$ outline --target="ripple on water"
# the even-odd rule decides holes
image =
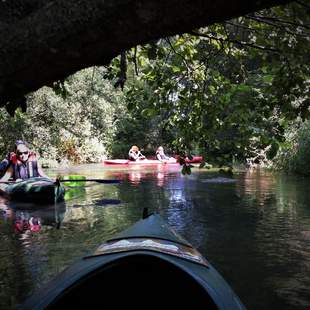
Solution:
[[[310,181],[272,175],[264,173],[247,173],[235,175],[233,179],[193,169],[191,176],[182,176],[179,170],[137,169],[133,170],[113,169],[106,171],[102,165],[89,165],[80,170],[75,168],[74,173],[97,178],[117,178],[123,181],[117,185],[89,184],[84,189],[70,191],[65,206],[60,210],[52,209],[34,214],[30,211],[23,211],[23,215],[40,217],[42,221],[41,231],[16,234],[13,229],[15,210],[10,210],[4,200],[0,206],[0,280],[1,284],[0,301],[0,309],[13,302],[20,302],[33,290],[33,286],[39,285],[47,281],[78,258],[91,252],[106,239],[126,228],[141,218],[143,208],[148,207],[151,212],[159,212],[172,227],[207,256],[250,309],[305,309],[309,306],[310,286],[310,250],[309,246],[310,234],[310,211],[309,207],[310,195]],[[70,174],[67,170],[63,174]]]

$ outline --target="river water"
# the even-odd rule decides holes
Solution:
[[[106,167],[96,164],[63,169],[58,171],[46,170],[49,176],[78,174],[93,178],[120,179],[122,183],[111,185],[88,182],[86,186],[67,188],[65,203],[42,207],[10,203],[0,195],[0,309],[13,309],[35,290],[42,286],[65,268],[81,257],[95,250],[103,240],[126,228],[141,218],[144,207],[148,207],[150,212],[158,212],[167,222],[174,229],[202,253],[229,283],[248,309],[310,309],[310,179],[276,175],[260,171],[237,173],[234,178],[193,168],[192,175],[183,176],[178,167]]]

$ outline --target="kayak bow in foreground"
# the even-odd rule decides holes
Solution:
[[[97,249],[95,253],[82,259],[74,265],[67,269],[45,287],[32,296],[22,305],[22,309],[47,309],[69,308],[73,305],[83,308],[90,307],[113,308],[117,309],[133,307],[134,309],[161,308],[171,307],[172,310],[180,307],[189,306],[193,309],[203,308],[212,309],[245,309],[241,302],[226,282],[204,257],[187,242],[170,229],[158,215],[152,215],[138,222],[128,229],[108,240]]]

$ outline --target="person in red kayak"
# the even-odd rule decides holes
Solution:
[[[6,159],[2,161],[3,164],[5,160],[7,166],[6,171],[0,180],[0,181],[4,182],[11,179],[17,181],[27,179],[33,177],[42,177],[49,178],[43,171],[40,166],[37,160],[35,153],[30,151],[27,143],[21,140],[17,140],[15,144],[14,152],[11,152]]]
[[[138,147],[134,145],[133,145],[129,151],[129,160],[134,161],[145,160],[146,158],[140,151]]]
[[[161,161],[162,162],[176,162],[176,159],[172,157],[170,157],[166,155],[165,156],[164,150],[162,146],[160,146],[157,148],[156,155],[156,159]]]

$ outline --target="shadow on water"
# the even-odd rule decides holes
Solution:
[[[205,255],[224,277],[249,309],[306,309],[310,307],[310,248],[309,243],[310,233],[310,180],[285,176],[278,176],[263,172],[243,173],[230,177],[195,169],[191,175],[183,176],[178,168],[169,169],[161,167],[127,168],[118,167],[108,168],[97,165],[87,165],[56,172],[50,171],[51,176],[56,173],[61,175],[78,174],[93,178],[121,179],[121,183],[112,185],[89,183],[82,187],[67,188],[64,210],[60,207],[58,219],[51,210],[11,208],[0,200],[0,243],[0,308],[13,308],[35,289],[47,282],[78,258],[91,252],[106,239],[121,231],[140,219],[144,208],[148,206],[149,212],[158,212],[167,223]],[[41,227],[37,232],[28,228],[26,232],[21,233],[15,232],[13,224],[16,217],[28,220],[32,217],[40,219]],[[31,225],[37,225],[38,221],[32,221]]]
[[[121,202],[121,200],[117,199],[103,199],[99,200],[95,200],[92,204],[84,205],[73,205],[72,207],[76,208],[87,207],[101,206],[114,205],[119,205]]]

